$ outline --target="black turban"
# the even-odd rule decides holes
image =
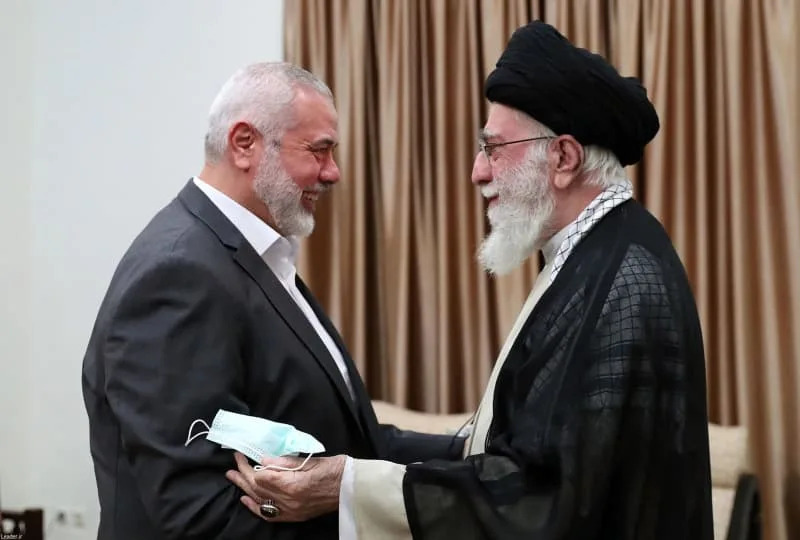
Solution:
[[[644,147],[655,135],[660,127],[657,113],[647,97],[646,91],[637,79],[622,77],[603,57],[573,45],[553,27],[540,21],[535,21],[516,30],[485,84],[485,94],[488,100],[523,111],[558,134],[570,134],[584,145],[597,145],[611,150],[624,166],[641,160]]]

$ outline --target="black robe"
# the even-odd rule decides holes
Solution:
[[[404,496],[410,527],[415,539],[509,539],[712,540],[712,524],[704,352],[696,306],[684,268],[661,224],[634,200],[614,208],[578,243],[522,328],[498,376],[486,451],[459,462],[433,461],[409,466],[404,481]]]

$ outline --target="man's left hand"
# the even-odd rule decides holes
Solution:
[[[228,470],[225,477],[240,488],[246,494],[239,499],[255,515],[270,522],[290,522],[305,521],[338,510],[340,485],[346,459],[345,455],[309,459],[301,471],[285,471],[269,469],[255,470],[248,462],[246,457],[236,451],[235,456],[238,470]],[[260,465],[293,468],[300,466],[305,459],[289,457],[265,458]],[[273,505],[279,512],[276,517],[267,517],[262,514],[260,508],[265,503]]]

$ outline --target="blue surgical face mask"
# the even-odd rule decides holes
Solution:
[[[185,446],[201,435],[206,434],[208,440],[215,442],[224,448],[231,448],[240,452],[259,464],[264,457],[274,457],[302,454],[309,454],[305,461],[298,468],[292,469],[273,466],[267,468],[281,470],[300,470],[312,455],[326,451],[323,444],[310,435],[297,429],[291,425],[275,422],[262,418],[239,414],[220,409],[217,413],[210,427],[204,420],[198,419],[191,423]],[[197,423],[206,427],[207,431],[191,434]],[[261,470],[262,466],[258,465],[254,469]]]

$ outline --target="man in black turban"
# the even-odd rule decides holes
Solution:
[[[620,76],[615,69],[600,56],[574,46],[552,26],[538,20],[515,31],[508,45],[485,83],[485,95],[492,103],[500,103],[525,113],[548,127],[556,134],[570,134],[583,146],[596,145],[611,150],[623,166],[635,163],[641,159],[644,147],[657,133],[659,126],[657,114],[638,80]]]
[[[550,25],[534,22],[516,31],[486,83],[486,95],[491,103],[471,176],[487,200],[491,231],[478,253],[483,266],[492,273],[506,273],[541,249],[546,262],[501,351],[474,421],[463,461],[433,461],[405,466],[384,462],[339,457],[314,459],[311,471],[289,474],[267,470],[256,472],[244,464],[231,476],[250,496],[245,502],[257,513],[256,498],[267,498],[298,510],[282,515],[285,520],[305,519],[323,508],[339,505],[341,538],[508,539],[711,540],[712,530],[704,355],[697,310],[684,268],[661,224],[634,200],[623,166],[637,162],[659,127],[657,115],[638,81],[622,77],[601,57],[573,46]],[[276,460],[264,463],[296,467],[300,462]]]

